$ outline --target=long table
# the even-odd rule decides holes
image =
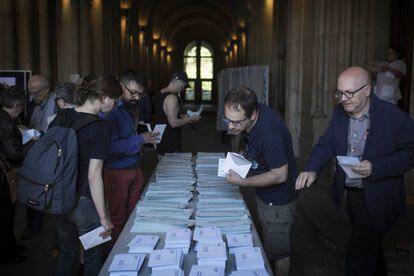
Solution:
[[[106,260],[98,276],[104,276],[109,275],[108,269],[113,259],[114,255],[122,253],[128,253],[128,249],[127,244],[138,234],[129,232],[133,225],[136,214],[137,207],[135,207],[133,212],[129,218],[119,237]],[[254,246],[261,248],[263,257],[265,262],[265,267],[269,275],[273,275],[272,270],[269,264],[262,246],[261,242],[246,204],[246,210],[252,222],[251,225],[251,232]],[[194,242],[193,242],[188,253],[184,257],[182,268],[184,271],[184,275],[189,275],[192,265],[197,264],[196,252],[194,250]],[[234,255],[227,252],[226,271],[226,275],[229,275],[232,271],[236,270],[234,259]],[[146,258],[138,275],[151,275],[151,270],[148,266],[149,253]],[[156,246],[156,249],[164,249],[165,233],[139,233],[140,234],[146,234],[159,235],[160,239]],[[188,209],[195,209],[197,201],[197,195],[194,191],[194,197],[189,203]],[[150,177],[149,183],[153,182],[155,178],[155,173]],[[145,194],[146,190],[142,193]]]

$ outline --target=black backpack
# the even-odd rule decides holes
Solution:
[[[59,124],[51,128],[32,145],[28,151],[21,167],[17,171],[18,180],[17,193],[17,198],[24,204],[34,209],[53,214],[66,214],[73,208],[76,203],[79,196],[77,190],[78,166],[78,143],[76,133],[78,130],[95,121],[99,120],[99,117],[91,115],[83,117],[81,120],[75,122],[70,126],[64,124],[66,117],[65,112],[59,112],[56,119]]]

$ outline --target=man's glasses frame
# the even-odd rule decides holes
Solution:
[[[143,92],[132,91],[128,88],[126,84],[122,83],[122,84],[126,89],[129,93],[131,97],[137,97],[139,99],[143,98],[146,94],[147,93]]]
[[[360,91],[365,88],[368,84],[366,84],[353,91],[343,91],[337,90],[334,92],[334,96],[339,100],[345,95],[346,98],[348,99],[352,99],[356,93]]]
[[[222,119],[228,126],[231,123],[232,124],[236,127],[241,127],[244,123],[245,121],[249,119],[249,117],[247,117],[244,119],[236,121],[230,120],[226,118],[222,118]]]

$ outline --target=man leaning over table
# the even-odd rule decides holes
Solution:
[[[240,87],[231,90],[225,98],[225,121],[233,134],[241,134],[244,138],[244,157],[250,160],[252,164],[248,177],[243,179],[231,169],[226,176],[226,180],[231,184],[246,187],[256,187],[257,206],[259,217],[263,230],[264,248],[268,258],[274,261],[276,275],[288,275],[290,266],[290,231],[296,204],[297,193],[294,186],[294,182],[296,178],[296,165],[292,145],[291,135],[277,112],[271,108],[257,102],[257,97],[254,91],[245,87]]]

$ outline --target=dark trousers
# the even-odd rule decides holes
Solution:
[[[40,232],[42,227],[42,223],[44,215],[44,213],[40,211],[36,210],[26,206],[27,226],[26,228],[32,231],[33,232]]]
[[[0,228],[0,235],[2,238],[2,243],[0,253],[0,257],[1,261],[14,257],[17,253],[16,240],[14,230],[14,206],[11,200],[10,192],[6,178],[0,170],[0,178],[5,178],[0,180],[0,220],[2,224]]]
[[[352,189],[347,189],[347,207],[352,229],[351,237],[349,242],[346,259],[346,275],[353,276],[368,276],[373,275],[377,276],[387,275],[386,263],[384,258],[382,244],[384,233],[378,233],[374,231],[368,211],[363,190],[354,188]]]

